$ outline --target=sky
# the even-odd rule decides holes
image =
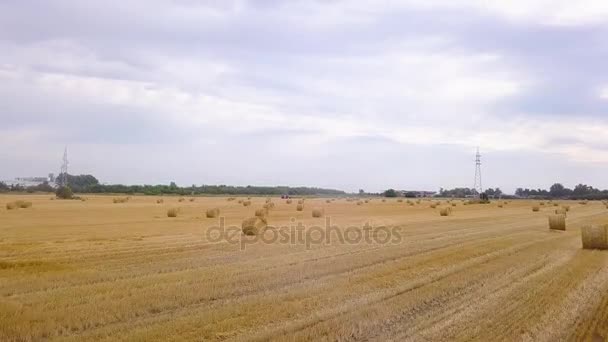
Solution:
[[[518,187],[547,188],[556,181],[572,187],[580,182],[608,189],[608,68],[608,1],[515,0],[509,1],[419,0],[328,0],[324,1],[234,0],[29,1],[1,0],[0,9],[0,179],[59,173],[64,147],[68,147],[71,174],[93,174],[104,183],[197,185],[202,184],[316,186],[352,191],[379,191],[389,188],[419,190],[473,186],[476,147],[482,151],[482,185],[512,192]]]

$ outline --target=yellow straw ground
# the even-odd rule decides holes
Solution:
[[[532,209],[539,202],[513,201],[505,206],[457,203],[450,216],[439,216],[439,210],[450,205],[444,201],[433,210],[428,201],[410,204],[392,199],[365,201],[306,199],[301,212],[296,210],[297,203],[275,198],[267,216],[269,226],[264,238],[288,236],[293,226],[301,222],[306,233],[324,226],[327,218],[341,234],[353,227],[365,227],[376,238],[389,231],[394,239],[385,244],[377,239],[348,244],[333,239],[327,243],[292,244],[235,235],[236,243],[215,240],[208,232],[224,218],[226,226],[238,227],[266,203],[266,198],[252,198],[249,207],[222,197],[199,197],[194,201],[179,201],[179,197],[167,197],[159,204],[156,197],[134,196],[124,203],[115,203],[110,196],[87,196],[87,201],[50,200],[48,196],[0,195],[0,341],[57,340],[270,340],[545,340],[608,339],[608,251],[581,250],[580,227],[608,222],[608,210],[600,203],[568,203],[567,231],[549,231],[547,216],[554,212],[550,206],[533,213]],[[4,205],[19,200],[33,202],[30,208],[6,210]],[[207,209],[219,209],[219,217],[207,218]],[[177,217],[166,216],[169,208],[180,208]],[[313,217],[312,209],[323,210],[323,217]]]

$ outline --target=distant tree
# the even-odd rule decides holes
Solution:
[[[554,183],[550,188],[549,193],[551,197],[561,197],[565,195],[566,191],[565,192],[566,188],[563,185],[559,183]]]
[[[46,181],[38,185],[29,187],[27,189],[28,192],[55,192],[55,189]]]
[[[389,189],[385,191],[384,194],[385,197],[389,197],[394,198],[392,197],[397,197],[397,192],[393,189]]]
[[[5,183],[4,182],[0,182],[0,192],[6,192],[10,191],[10,187]]]
[[[359,195],[364,195],[365,193],[366,192],[362,189],[359,189],[359,193],[358,191]]]
[[[68,186],[60,186],[56,191],[56,197],[60,199],[72,199],[73,197],[73,193],[70,187]]]

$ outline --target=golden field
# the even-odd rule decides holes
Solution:
[[[301,221],[306,228],[324,224],[327,217],[339,229],[370,223],[372,234],[379,234],[378,226],[390,227],[400,238],[398,242],[318,243],[309,245],[262,241],[253,237],[238,236],[245,244],[209,240],[207,230],[218,223],[220,218],[206,218],[207,209],[218,208],[227,225],[238,225],[261,208],[267,198],[253,197],[248,207],[222,197],[196,197],[194,201],[165,196],[160,204],[157,197],[134,196],[125,203],[114,203],[111,196],[87,196],[87,201],[50,200],[50,195],[1,195],[0,204],[0,341],[79,340],[135,341],[168,340],[226,341],[231,340],[344,340],[393,341],[446,340],[513,341],[608,340],[608,251],[582,250],[580,228],[591,223],[608,223],[608,209],[599,202],[558,202],[570,205],[566,231],[549,231],[547,216],[557,208],[547,203],[537,213],[531,210],[539,201],[512,201],[508,204],[464,205],[460,199],[431,208],[429,200],[413,205],[393,199],[373,199],[368,203],[338,199],[328,204],[325,199],[306,199],[302,212],[296,210],[297,198],[290,204],[276,197],[268,216],[269,234]],[[7,210],[5,204],[18,200],[32,201],[31,208]],[[168,209],[179,208],[177,218],[166,217]],[[451,215],[439,216],[441,208],[452,207]],[[323,209],[322,217],[313,218],[312,208]]]

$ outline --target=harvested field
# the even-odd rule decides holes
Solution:
[[[87,195],[87,202],[50,200],[48,195],[1,195],[0,200],[0,341],[57,340],[171,340],[223,341],[228,340],[333,340],[403,341],[412,340],[530,340],[538,341],[608,339],[608,251],[582,249],[581,227],[608,224],[608,212],[602,202],[559,202],[569,206],[566,231],[547,230],[547,213],[530,210],[538,202],[514,200],[506,206],[471,204],[454,207],[454,216],[442,217],[427,205],[408,206],[396,201],[373,200],[361,206],[343,200],[307,199],[305,211],[294,211],[294,206],[278,200],[266,218],[268,222],[264,237],[288,230],[293,219],[307,227],[322,226],[328,218],[340,230],[369,223],[375,236],[383,234],[378,227],[386,226],[396,238],[387,244],[375,238],[371,241],[292,244],[240,235],[243,220],[255,217],[255,211],[264,205],[266,197],[252,197],[249,207],[222,197],[197,197],[195,202],[181,201],[177,218],[166,217],[169,209],[177,207],[178,198],[165,197],[165,203],[157,203],[157,197],[135,196],[117,206],[110,197]],[[207,234],[224,216],[226,225],[238,227],[240,242],[216,240]],[[5,205],[20,199],[34,204],[26,210],[6,210]],[[312,217],[311,210],[316,207],[327,209],[324,217]],[[218,208],[219,218],[205,218],[206,209]]]

